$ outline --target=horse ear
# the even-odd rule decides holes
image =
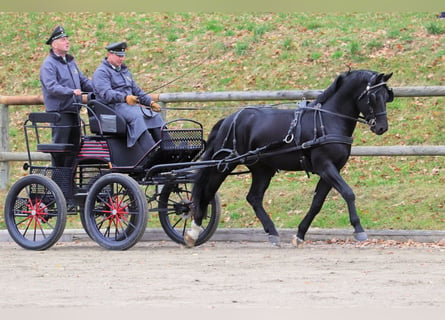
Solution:
[[[384,83],[385,82],[386,82],[392,77],[393,73],[392,72],[389,74],[387,74],[383,76]]]
[[[317,102],[322,103],[323,103],[336,92],[339,86],[340,86],[343,79],[343,75],[339,75],[330,86],[321,93],[317,98]]]
[[[375,84],[381,83],[383,78],[384,78],[384,73],[379,73],[381,74],[375,75],[373,76],[370,82],[370,83]]]

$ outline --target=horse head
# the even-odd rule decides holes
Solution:
[[[388,129],[388,125],[386,107],[386,102],[392,102],[394,97],[393,92],[387,85],[387,81],[391,78],[392,74],[374,73],[370,78],[365,88],[359,96],[357,100],[357,106],[359,110],[363,115],[366,122],[369,126],[371,131],[378,135],[385,133]]]

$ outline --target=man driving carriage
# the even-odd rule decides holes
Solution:
[[[81,72],[77,65],[73,56],[68,53],[70,46],[70,42],[66,33],[62,26],[57,26],[53,31],[51,35],[46,42],[51,48],[40,69],[40,79],[46,112],[58,112],[60,115],[60,119],[52,130],[52,138],[54,143],[65,143],[74,145],[73,154],[68,156],[65,154],[53,154],[52,158],[53,166],[62,167],[70,167],[74,160],[76,151],[80,143],[80,129],[78,113],[78,107],[73,103],[80,103],[82,94],[86,92],[93,92],[92,82]]]
[[[117,42],[106,45],[107,56],[94,73],[92,81],[96,98],[99,102],[109,105],[120,115],[127,121],[127,147],[132,148],[138,140],[143,145],[149,148],[155,144],[160,138],[160,129],[164,125],[164,121],[159,113],[161,109],[157,102],[160,95],[154,94],[146,94],[135,82],[128,68],[123,62],[126,56],[127,42]]]

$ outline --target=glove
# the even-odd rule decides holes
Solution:
[[[153,111],[155,112],[159,112],[161,111],[161,107],[158,103],[154,102],[151,102],[150,106]]]
[[[131,95],[127,95],[125,98],[126,103],[130,105],[134,105],[138,103],[139,103],[139,98],[137,96]]]
[[[157,102],[159,101],[159,98],[160,94],[149,94],[150,97],[152,101]]]

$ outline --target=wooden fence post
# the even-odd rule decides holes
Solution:
[[[166,105],[168,105],[164,102],[159,101],[158,104],[160,105],[161,109],[161,115],[165,122],[166,120],[167,122],[167,114]]]
[[[1,141],[0,148],[0,152],[9,152],[9,115],[8,106],[4,104],[0,104],[0,143]],[[5,190],[9,181],[9,162],[5,162],[1,161],[0,164],[0,190]]]

